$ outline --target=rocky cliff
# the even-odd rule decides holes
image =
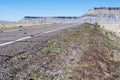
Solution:
[[[81,23],[86,23],[84,22],[92,23],[99,22],[97,23],[108,24],[120,24],[120,7],[99,7],[97,8],[96,6],[95,8],[89,9],[88,12],[81,16],[71,17],[62,17],[64,16],[60,17],[62,16],[54,17],[36,17],[26,16],[20,21],[23,22],[33,22],[48,23],[76,23],[74,22]]]
[[[92,9],[89,9],[87,13],[81,16],[80,20],[78,21],[82,23],[83,22],[87,22],[92,23],[97,22],[105,24],[116,24],[120,23],[120,7],[100,7],[96,8],[96,7]]]

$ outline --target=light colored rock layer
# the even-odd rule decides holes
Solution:
[[[87,22],[92,23],[97,22],[103,24],[120,24],[120,8],[119,7],[115,7],[111,8],[110,7],[106,8],[104,7],[100,7],[102,8],[96,8],[90,9],[87,13],[82,16],[81,17],[79,20],[79,22],[84,23],[82,22]]]
[[[115,33],[120,37],[120,24],[101,24],[101,27],[107,30],[111,31]]]

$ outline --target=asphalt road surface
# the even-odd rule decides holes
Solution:
[[[0,47],[8,45],[18,41],[20,41],[31,38],[34,36],[38,36],[44,34],[52,32],[63,29],[71,27],[77,24],[51,24],[49,25],[46,26],[46,25],[30,27],[22,27],[16,28],[4,29],[0,29]]]

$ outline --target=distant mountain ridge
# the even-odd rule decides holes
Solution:
[[[77,16],[73,17],[72,16],[68,17],[64,16],[48,17],[40,17],[26,16],[21,20],[19,21],[24,22],[33,22],[48,23],[86,23],[84,22],[92,23],[99,22],[97,23],[112,24],[120,24],[120,7],[94,7],[96,8],[89,9],[85,14],[81,16]]]
[[[69,17],[64,16],[60,16],[50,17],[36,17],[30,16],[26,16],[21,20],[19,21],[24,22],[34,22],[47,23],[72,23],[78,20],[80,17],[75,17],[67,16]]]

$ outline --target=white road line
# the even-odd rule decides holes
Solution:
[[[16,42],[24,40],[31,38],[31,36],[27,36],[29,37],[26,37],[15,40]]]
[[[12,32],[20,30],[18,29],[14,29],[16,30],[12,30],[2,31],[5,32]]]
[[[22,38],[12,41],[1,44],[0,43],[0,47],[3,46],[11,44],[15,42],[25,40],[31,38],[31,36],[26,37]]]
[[[64,29],[74,26],[73,24],[72,26],[60,28],[53,30],[42,33],[43,34],[45,34],[53,32]]]
[[[32,36],[29,36],[25,37],[12,41],[1,44],[0,43],[0,47],[3,46],[11,44],[15,42],[22,41],[28,39],[32,38],[30,37]],[[43,32],[45,33],[39,34],[41,35],[53,32],[63,29],[68,28],[74,26],[73,24],[72,26],[61,28],[49,31]],[[34,36],[35,36],[35,35],[34,34]]]
[[[57,31],[62,29],[66,29],[64,28],[61,28],[57,29],[49,31],[43,33],[41,34],[45,34]]]
[[[0,47],[3,46],[16,42],[14,41],[10,41],[12,42],[8,42],[1,44],[0,43]]]

